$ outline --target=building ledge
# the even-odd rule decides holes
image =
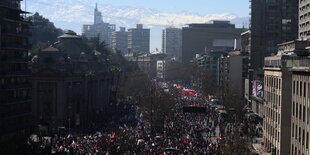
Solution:
[[[262,103],[264,102],[264,99],[251,95],[251,99],[253,99]]]

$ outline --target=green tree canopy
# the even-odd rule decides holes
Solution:
[[[36,13],[31,16],[27,17],[32,23],[32,29],[31,27],[32,33],[32,37],[31,35],[30,41],[33,46],[33,50],[32,48],[31,52],[36,52],[43,48],[47,47],[48,46],[52,43],[56,41],[58,36],[60,36],[63,32],[64,31],[60,29],[55,27],[53,22],[50,22],[49,19],[43,17],[43,16],[36,12]]]

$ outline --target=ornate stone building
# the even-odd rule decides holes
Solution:
[[[91,50],[87,45],[82,42],[81,38],[72,31],[68,31],[63,35],[57,38],[60,39],[50,47],[42,50],[32,59],[32,68],[33,76],[32,80],[33,84],[33,104],[32,108],[36,123],[46,127],[47,130],[54,132],[60,127],[64,127],[69,130],[76,129],[84,129],[94,122],[98,121],[98,117],[106,110],[109,102],[111,82],[112,79],[109,70],[109,65],[100,52]]]

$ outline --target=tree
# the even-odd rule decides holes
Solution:
[[[99,36],[92,38],[87,38],[84,36],[82,36],[82,38],[83,42],[87,44],[90,48],[91,46],[91,49],[96,50],[107,56],[112,54],[110,47],[109,49],[108,46],[104,41],[100,42],[100,40]]]
[[[194,72],[192,76],[192,82],[196,87],[196,88],[200,89],[203,93],[207,95],[208,94],[212,94],[212,95],[216,94],[218,86],[217,84],[216,75],[207,68],[203,66],[194,65]]]
[[[171,62],[167,62],[165,71],[165,75],[167,80],[176,81],[180,81],[184,83],[190,84],[192,76],[194,73],[194,68],[193,64],[187,63],[183,63],[176,61],[169,61]]]
[[[48,20],[50,19],[45,18],[38,13],[37,12],[31,16],[27,17],[27,20],[30,20],[32,23],[32,35],[30,39],[30,41],[33,46],[32,50],[30,52],[34,53],[37,52],[43,48],[45,48],[49,46],[52,43],[56,41],[58,36],[64,33],[63,32],[61,29],[55,27],[53,23]]]

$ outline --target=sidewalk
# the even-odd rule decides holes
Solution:
[[[259,154],[260,155],[271,155],[271,153],[267,153],[264,148],[264,146],[260,143],[262,142],[262,138],[256,138],[257,142],[258,143],[253,143],[252,146],[255,152]]]

